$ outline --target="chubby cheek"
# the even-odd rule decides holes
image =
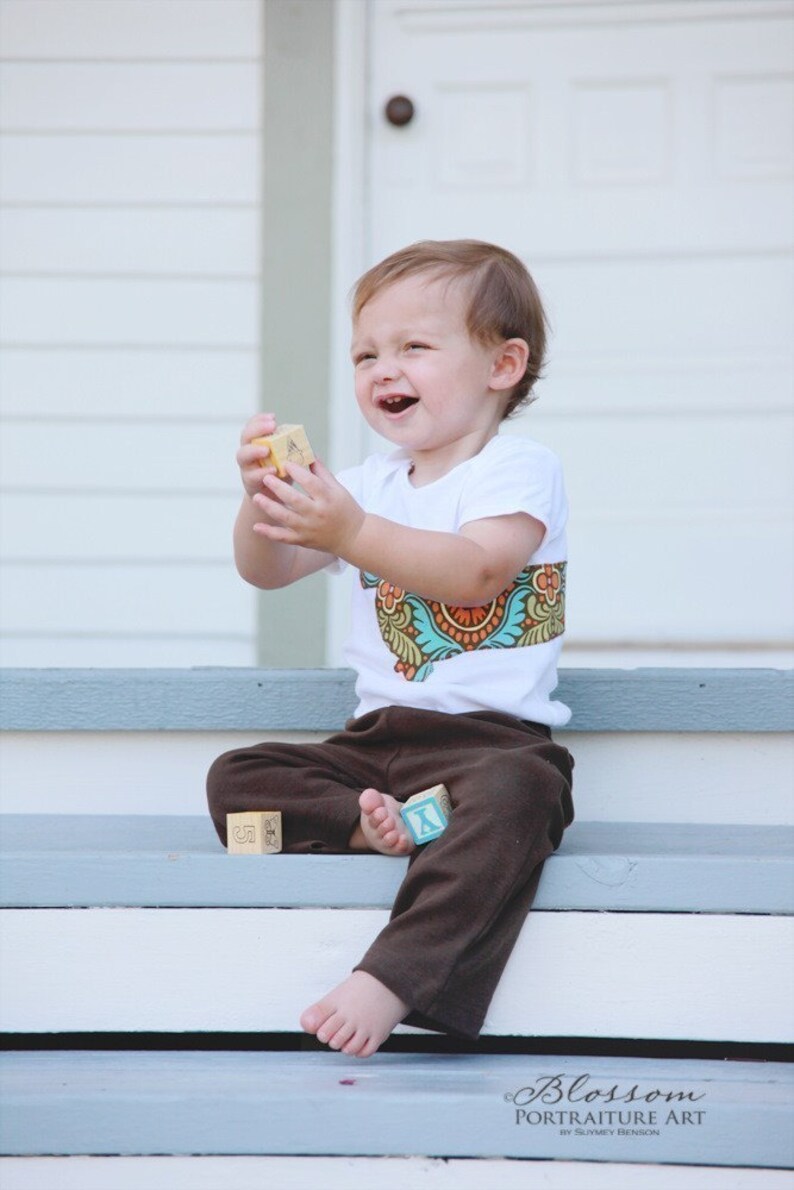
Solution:
[[[373,425],[377,415],[377,407],[372,403],[371,387],[365,379],[357,376],[355,383],[355,394],[358,407],[368,424]]]

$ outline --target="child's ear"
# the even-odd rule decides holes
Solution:
[[[503,341],[498,347],[494,358],[491,377],[491,387],[498,390],[505,390],[513,387],[523,379],[529,359],[529,348],[527,342],[520,338],[513,338]]]

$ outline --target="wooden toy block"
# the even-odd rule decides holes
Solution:
[[[229,854],[275,854],[282,850],[281,812],[276,811],[262,811],[227,814],[227,850]]]
[[[282,479],[287,475],[285,464],[291,462],[308,468],[316,458],[302,425],[284,424],[277,427],[272,435],[252,439],[253,444],[268,446],[270,450],[270,457],[262,462],[264,466],[273,465]]]
[[[415,842],[420,845],[428,842],[442,834],[448,824],[452,811],[451,800],[447,789],[442,783],[413,795],[405,802],[401,809],[401,814]]]

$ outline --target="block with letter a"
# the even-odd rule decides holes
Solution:
[[[401,809],[401,815],[418,846],[439,837],[447,827],[452,811],[450,796],[446,788],[442,783],[413,795],[405,802]]]
[[[316,457],[310,444],[303,426],[298,424],[286,424],[278,426],[272,435],[254,438],[251,444],[266,446],[270,449],[270,456],[262,462],[264,466],[273,465],[281,478],[285,478],[287,474],[284,464],[291,462],[308,468]]]

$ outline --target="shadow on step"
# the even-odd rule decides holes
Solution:
[[[393,1036],[381,1047],[382,1053],[427,1053],[551,1055],[788,1062],[794,1061],[794,1046],[780,1043],[754,1043],[723,1041],[691,1041],[620,1038],[544,1037],[486,1037],[473,1041],[438,1034]],[[72,1032],[51,1034],[0,1034],[0,1050],[98,1050],[199,1051],[324,1052],[328,1048],[313,1037],[292,1033],[81,1033]]]

